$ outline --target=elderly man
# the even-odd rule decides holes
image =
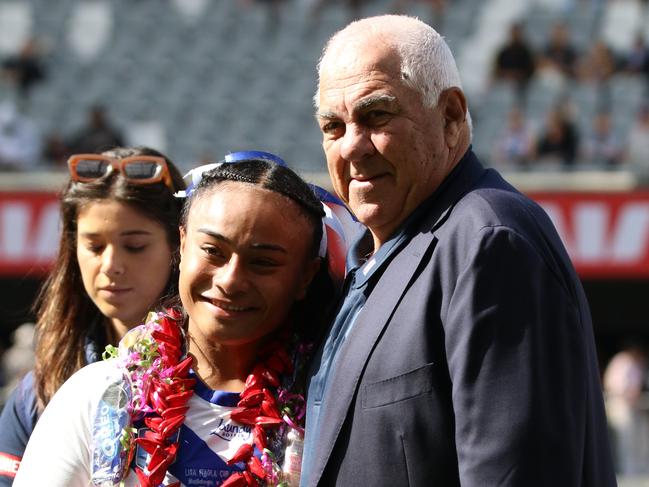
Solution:
[[[314,362],[308,392],[307,421],[301,485],[306,486],[546,486],[610,486],[614,484],[591,321],[585,294],[550,220],[538,206],[511,187],[494,170],[485,170],[471,150],[471,123],[453,56],[442,38],[428,25],[407,16],[383,16],[356,21],[332,37],[319,64],[319,88],[315,98],[328,166],[335,190],[369,230],[350,251],[344,298],[327,337]]]

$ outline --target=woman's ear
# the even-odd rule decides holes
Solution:
[[[180,226],[179,229],[180,240],[179,251],[179,264],[182,260],[182,257],[184,253],[185,244],[186,240],[186,231],[184,226]]]
[[[296,296],[296,300],[301,300],[305,298],[309,286],[316,274],[320,268],[322,261],[321,257],[316,257],[308,263],[305,269],[302,281],[300,287]]]

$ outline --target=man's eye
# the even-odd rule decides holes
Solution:
[[[324,134],[331,135],[335,135],[340,133],[344,130],[344,126],[341,122],[331,121],[321,125],[321,130]]]
[[[385,111],[379,110],[373,110],[365,114],[364,118],[366,122],[371,125],[374,125],[386,122],[391,114]]]

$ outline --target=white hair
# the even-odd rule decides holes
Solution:
[[[319,82],[323,69],[338,49],[342,49],[352,41],[380,39],[395,49],[400,58],[400,75],[404,83],[421,94],[424,105],[430,108],[436,108],[440,94],[445,90],[454,87],[462,89],[461,80],[453,54],[442,36],[430,26],[414,17],[402,15],[383,15],[361,19],[353,22],[334,34],[326,44],[317,66],[318,86],[313,99],[315,108],[319,108]],[[467,122],[470,129],[472,125],[470,115],[467,110]]]

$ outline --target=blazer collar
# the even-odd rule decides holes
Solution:
[[[418,221],[418,231],[425,231],[425,229],[437,229],[446,219],[454,205],[472,188],[485,173],[486,171],[473,152],[470,146],[463,157],[434,193],[426,200],[420,206],[416,211],[421,217]]]

